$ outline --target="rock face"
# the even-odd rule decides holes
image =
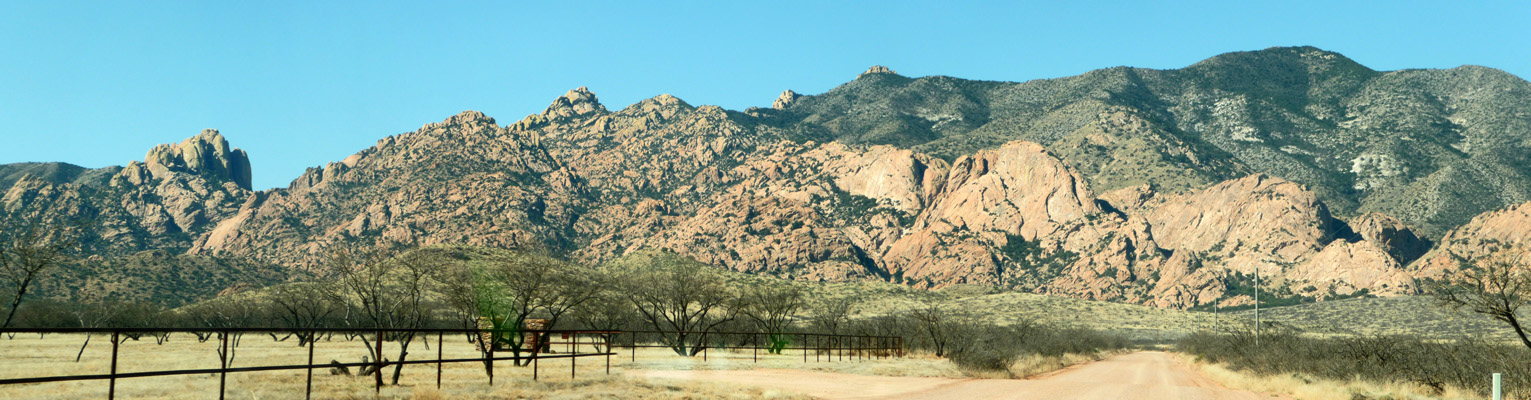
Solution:
[[[1498,250],[1513,248],[1531,248],[1531,206],[1530,202],[1479,215],[1466,224],[1453,230],[1440,240],[1440,244],[1409,266],[1412,272],[1418,276],[1439,277],[1443,272],[1456,269],[1464,262],[1487,256]]]
[[[147,154],[147,162],[134,161],[123,167],[112,167],[81,172],[78,177],[66,182],[27,176],[15,182],[0,200],[6,215],[0,215],[0,224],[70,224],[86,221],[90,223],[80,239],[87,255],[124,255],[151,249],[185,249],[192,238],[209,230],[216,222],[229,218],[252,193],[248,189],[250,180],[248,159],[243,151],[230,148],[224,138],[215,131],[207,130],[176,145],[158,145]]]
[[[1290,181],[1259,174],[1215,185],[1200,192],[1169,200],[1146,216],[1154,227],[1160,244],[1173,249],[1232,256],[1247,255],[1272,263],[1293,262],[1320,249],[1335,238],[1339,222],[1330,216],[1327,209],[1313,193]]]
[[[226,140],[217,130],[208,129],[175,145],[163,144],[152,148],[145,156],[145,166],[157,177],[166,176],[170,171],[207,175],[217,179],[232,181],[245,190],[251,190],[251,175],[250,162],[246,153],[242,149],[231,148]]]
[[[784,110],[791,106],[801,95],[791,90],[785,90],[778,98],[773,101],[772,108],[779,110]]]
[[[874,65],[864,72],[857,77],[867,76],[873,74],[897,74],[895,71],[887,67],[879,65]]]
[[[348,158],[349,162],[311,169],[287,189],[272,190],[247,199],[234,214],[194,241],[190,252],[216,255],[231,254],[298,265],[314,265],[322,259],[325,247],[333,243],[373,242],[412,245],[455,243],[501,247],[567,240],[564,231],[575,221],[574,205],[584,200],[583,183],[549,156],[533,136],[503,128],[482,113],[468,111],[409,133],[383,139],[377,145]],[[604,111],[585,90],[576,90],[556,100],[546,115],[558,118],[576,118],[580,115]]]
[[[1356,234],[1366,241],[1377,244],[1402,265],[1406,265],[1417,259],[1430,249],[1430,243],[1416,235],[1411,229],[1395,218],[1382,213],[1372,212],[1353,219],[1349,224]]]

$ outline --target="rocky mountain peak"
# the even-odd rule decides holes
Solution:
[[[864,72],[859,75],[858,74],[858,78],[874,74],[892,74],[896,75],[897,72],[887,67],[880,65],[874,65]]]
[[[204,129],[202,132],[177,144],[160,144],[149,150],[145,157],[145,163],[156,176],[163,176],[166,172],[174,171],[211,176],[215,178],[228,180],[247,190],[251,189],[251,167],[247,154],[241,149],[230,147],[226,139],[215,129]]]
[[[541,115],[547,118],[552,119],[585,115],[598,112],[604,113],[608,110],[599,102],[595,94],[589,91],[587,87],[582,86],[568,92],[555,100]]]
[[[452,126],[476,126],[491,127],[495,125],[496,120],[479,111],[473,110],[467,110],[454,115],[440,122],[429,123],[422,126],[421,131],[429,131]]]
[[[772,108],[775,109],[786,109],[796,102],[796,100],[803,96],[791,90],[784,90],[778,98],[773,101]]]

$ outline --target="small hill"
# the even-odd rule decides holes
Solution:
[[[305,276],[286,267],[240,259],[178,254],[160,250],[151,250],[120,257],[77,260],[53,269],[37,280],[32,296],[68,302],[117,301],[143,302],[171,308],[215,298],[221,293],[255,289],[285,282]]]
[[[83,185],[99,186],[106,183],[110,176],[118,172],[121,167],[110,167],[99,169],[91,169],[67,163],[54,162],[32,163],[22,163],[0,164],[0,192],[8,191],[16,182],[29,175],[37,179],[54,184],[64,184],[69,183]]]

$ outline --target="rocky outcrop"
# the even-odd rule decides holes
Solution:
[[[565,232],[576,218],[577,205],[586,201],[583,182],[550,156],[533,135],[497,126],[493,118],[470,110],[412,132],[382,139],[376,146],[321,169],[312,169],[287,189],[277,189],[243,202],[236,214],[222,220],[213,230],[197,239],[189,252],[216,255],[231,254],[301,266],[316,266],[323,257],[325,247],[335,243],[367,243],[386,246],[450,243],[504,247],[565,241]],[[577,89],[556,105],[584,98]]]
[[[784,90],[778,98],[773,101],[772,108],[779,110],[784,110],[788,108],[798,100],[798,99],[803,96],[791,90]]]
[[[1374,242],[1364,241],[1352,242],[1336,240],[1294,268],[1285,272],[1283,277],[1299,283],[1290,286],[1298,294],[1319,299],[1335,295],[1351,295],[1361,288],[1374,295],[1389,295],[1414,294],[1416,287],[1414,279],[1401,268],[1400,264]]]
[[[1530,202],[1479,215],[1466,224],[1451,231],[1441,239],[1438,245],[1408,267],[1416,276],[1433,277],[1440,277],[1443,272],[1459,268],[1462,264],[1489,257],[1497,251],[1508,249],[1531,249],[1531,207]]]
[[[558,98],[543,112],[541,116],[551,119],[585,116],[594,113],[607,111],[604,106],[600,104],[596,96],[584,86],[569,91],[563,96]],[[444,123],[457,123],[449,120]]]
[[[226,139],[215,129],[206,129],[199,134],[185,140],[178,144],[162,144],[151,149],[145,156],[144,164],[155,177],[165,178],[171,171],[206,176],[216,179],[231,181],[247,191],[251,189],[251,175],[250,162],[247,155],[243,150],[230,147]]]
[[[879,65],[874,65],[864,72],[859,75],[858,74],[858,78],[874,74],[891,74],[896,75],[897,73],[893,70],[887,67]]]
[[[191,239],[211,229],[214,224],[231,216],[251,193],[249,189],[249,163],[244,151],[232,148],[215,130],[207,130],[176,145],[160,145],[149,151],[146,162],[132,161],[127,166],[91,170],[68,182],[27,177],[17,181],[0,200],[7,213],[0,217],[4,223],[80,226],[85,221],[79,237],[84,253],[104,256],[125,255],[152,249],[183,249],[189,246]]]
[[[1147,215],[1160,244],[1170,249],[1195,251],[1224,256],[1245,256],[1251,262],[1294,262],[1317,251],[1334,238],[1339,230],[1339,222],[1330,216],[1326,206],[1319,202],[1315,194],[1290,181],[1261,174],[1218,184],[1199,192],[1168,200]]]
[[[1350,221],[1349,226],[1360,238],[1378,246],[1384,250],[1400,264],[1407,265],[1422,256],[1430,247],[1430,243],[1416,235],[1412,230],[1397,219],[1382,213],[1373,212],[1365,214]]]

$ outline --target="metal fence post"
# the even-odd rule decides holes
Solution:
[[[310,338],[308,342],[308,362],[309,368],[306,369],[307,375],[305,393],[305,399],[311,399],[313,370],[313,360],[316,334],[310,334]]]
[[[438,332],[438,352],[436,385],[438,390],[441,388],[442,376],[442,362],[444,358],[443,343],[444,332]]]
[[[1492,400],[1502,400],[1502,378],[1500,373],[1492,373]]]
[[[228,359],[229,349],[228,345],[229,333],[225,331],[226,332],[220,332],[222,353],[220,355],[220,388],[219,398],[220,400],[224,399],[225,394],[227,370],[229,364]]]
[[[115,399],[115,385],[117,370],[119,335],[117,331],[113,331],[111,340],[112,342],[112,355],[110,368],[109,393],[109,399]]]

